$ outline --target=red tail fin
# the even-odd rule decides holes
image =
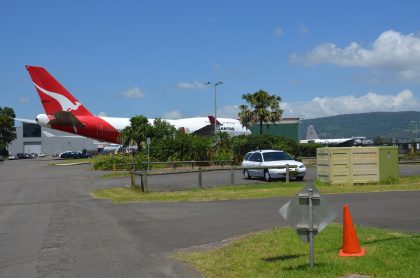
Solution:
[[[221,123],[217,120],[216,120],[214,116],[210,116],[210,114],[208,117],[211,124],[212,125],[214,125],[216,122],[216,125],[221,125]]]
[[[49,73],[45,68],[32,66],[27,65],[26,67],[30,75],[38,93],[46,113],[47,114],[51,115],[59,111],[66,111],[71,113],[77,116],[87,116],[92,115],[88,110]]]

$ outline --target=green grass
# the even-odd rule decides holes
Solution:
[[[125,171],[117,171],[114,175],[114,172],[107,173],[103,175],[100,176],[100,178],[112,178],[129,177],[130,175],[130,173]]]
[[[154,192],[144,193],[135,188],[127,187],[119,187],[107,189],[103,189],[92,192],[91,195],[97,198],[109,199],[116,203],[142,201],[162,201],[167,202],[190,201],[203,201],[226,200],[265,198],[295,195],[305,184],[294,182],[288,184],[281,182],[273,182],[271,183],[265,183],[249,185],[221,186],[205,189],[193,189],[181,191],[165,192]],[[316,185],[322,194],[340,193],[367,192],[402,191],[409,191],[420,190],[420,176],[409,177],[401,178],[399,184],[383,184],[351,185],[327,185],[316,181]]]
[[[225,246],[203,251],[182,251],[176,254],[176,258],[187,263],[202,273],[204,277],[338,277],[345,277],[350,274],[358,274],[369,275],[373,277],[420,277],[420,267],[418,256],[420,252],[420,234],[401,233],[377,228],[356,227],[360,245],[367,249],[364,257],[338,257],[342,241],[342,225],[331,224],[315,238],[315,267],[313,272],[309,268],[309,245],[301,241],[291,228],[276,228],[272,230],[248,235],[234,240]]]

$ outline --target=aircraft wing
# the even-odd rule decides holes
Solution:
[[[219,122],[219,121],[214,118],[214,116],[208,116],[210,123],[209,125],[206,125],[197,130],[193,132],[194,134],[203,135],[213,135],[215,134],[214,129],[214,125],[219,126],[224,125]]]
[[[35,120],[30,119],[14,118],[15,121],[19,121],[21,122],[28,123],[37,124]]]
[[[214,135],[214,125],[207,125],[193,132],[193,134],[202,135],[206,135],[206,136],[210,135]]]

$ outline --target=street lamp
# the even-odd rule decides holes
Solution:
[[[216,96],[217,86],[221,85],[224,83],[221,81],[217,81],[219,82],[208,82],[204,84],[208,85],[213,84],[214,86],[214,134],[218,133],[217,132],[217,107]]]

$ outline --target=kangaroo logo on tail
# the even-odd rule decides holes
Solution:
[[[36,87],[37,88],[45,94],[55,99],[60,105],[62,109],[62,111],[68,111],[68,112],[77,110],[82,104],[80,102],[76,102],[74,103],[71,101],[66,97],[60,94],[53,92],[51,92],[42,88],[35,83],[34,84]]]

